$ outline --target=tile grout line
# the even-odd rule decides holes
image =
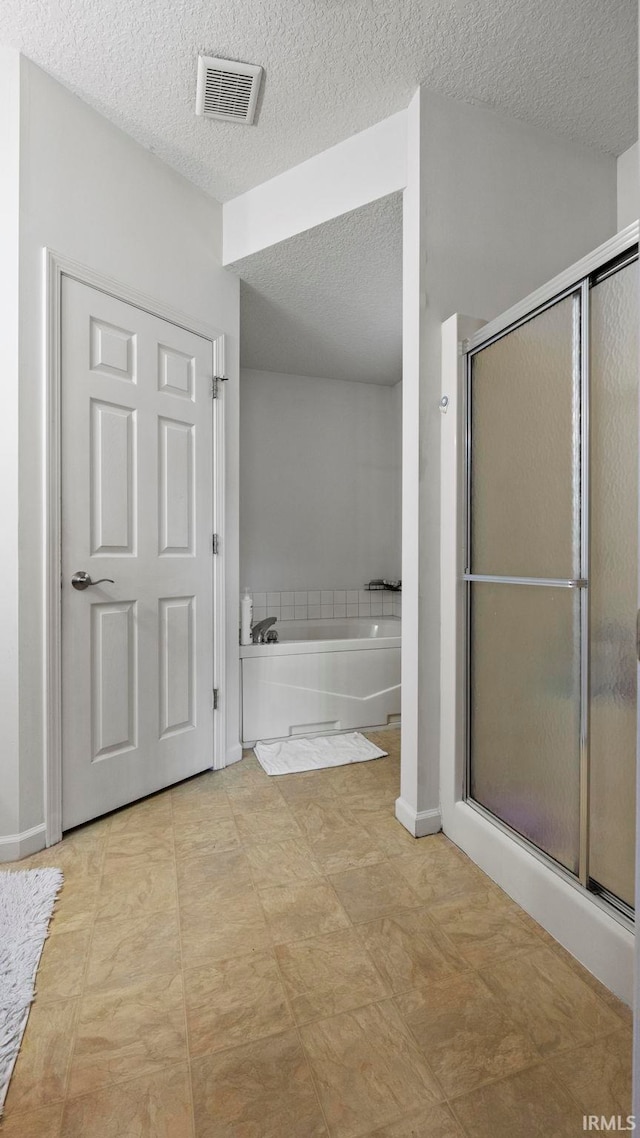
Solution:
[[[394,1008],[402,1023],[409,1032],[411,1040],[419,1054],[424,1059],[430,1074],[443,1096],[437,1103],[441,1103],[447,1101],[443,1089],[430,1064],[395,1004],[394,994],[390,993],[378,1000],[373,1000],[358,1004],[341,1012],[336,1012],[317,1016],[299,1025],[292,1011],[291,1012],[294,1023],[298,1033],[299,1040],[309,1068],[318,1099],[320,1100],[316,1077],[301,1034],[301,1029],[332,1019],[339,1015],[347,1015],[383,1004],[393,1002]],[[276,961],[289,1007],[290,1004],[279,961],[276,953]],[[409,1115],[405,1114],[393,1118],[385,1125],[393,1125]],[[334,930],[335,934],[353,931],[357,935],[355,926],[352,925],[350,929],[342,929]],[[312,937],[286,943],[296,945],[315,938]],[[324,1111],[320,1102],[329,1135],[334,1134],[327,1121]],[[376,1124],[375,1130],[368,1133],[372,1134],[377,1133],[379,1128]],[[319,935],[333,935],[332,933]],[[365,947],[365,952],[369,955]]]
[[[627,1012],[632,1012],[626,1004],[601,982],[575,957],[558,941],[552,938],[552,944],[545,938],[551,935],[540,925],[540,933],[537,928],[531,930],[541,943],[556,955],[592,993],[595,998],[618,1018],[621,1025],[627,1027],[632,1026],[622,1016],[616,1007],[610,1005],[598,989],[603,986],[606,994],[622,1005]],[[514,902],[518,910],[518,917],[526,927],[529,921],[538,925],[534,918]],[[597,990],[590,982],[584,979],[579,970],[586,972],[598,986]],[[564,958],[564,953],[570,957],[568,961]]]
[[[585,1111],[583,1105],[579,1103],[577,1098],[569,1086],[565,1085],[557,1074],[553,1066],[549,1066],[548,1069],[553,1081],[573,1100],[582,1115],[590,1113]],[[620,1029],[617,1028],[613,1031],[584,1043],[580,1044],[572,1050],[579,1050],[584,1047],[591,1046],[595,1043],[604,1042],[608,1039],[617,1034]],[[570,1053],[568,1050],[556,1054],[565,1055]],[[628,1113],[631,1109],[631,1103],[629,1103]],[[555,1053],[554,1055],[547,1058],[556,1058]]]
[[[48,1105],[60,1107],[60,1120],[56,1138],[60,1133],[62,1125],[66,1095],[66,1091],[73,1049],[73,1045],[69,1053],[69,1057],[65,1066],[61,1097],[51,1102],[28,1107],[24,1109],[10,1112],[9,1118],[18,1118]],[[74,1003],[73,1024],[74,1040],[79,1005],[81,997],[81,991],[78,995],[66,997],[60,996],[51,1000],[43,999],[40,1006],[47,1006]],[[38,999],[37,979],[41,964],[40,960],[34,981],[34,996],[29,1011],[29,1015]],[[45,945],[52,935],[51,930],[51,923],[55,918],[55,904],[45,940]],[[83,978],[87,965],[91,938],[90,934],[82,972]],[[70,883],[63,870],[63,882],[62,889],[70,887]],[[26,863],[25,868],[29,868],[32,864],[30,859],[24,859]],[[60,893],[56,898],[56,905],[61,898]],[[19,1060],[22,1047],[22,1039],[18,1056]]]
[[[271,951],[278,974],[280,983],[292,1023],[292,1026],[296,1033],[299,1046],[309,1073],[316,1100],[325,1126],[326,1133],[329,1138],[331,1132],[321,1099],[315,1075],[303,1042],[299,1026],[295,1017],[276,950],[277,946],[272,940]],[[270,936],[272,936],[271,929],[258,887],[256,885],[252,866],[246,852],[245,844],[243,841],[243,851],[249,866],[249,871],[255,892]]]
[[[620,1032],[622,1025],[602,1034],[595,1035],[590,1039],[577,1044],[573,1044],[545,1055],[535,1041],[516,1020],[512,1020],[513,1026],[528,1039],[537,1054],[536,1059],[513,1071],[483,1080],[460,1095],[446,1095],[444,1100],[453,1112],[457,1121],[465,1133],[469,1133],[469,1138],[475,1137],[465,1129],[454,1110],[454,1105],[456,1101],[474,1094],[479,1090],[507,1081],[529,1071],[545,1067],[551,1071],[556,1085],[563,1089],[582,1111],[581,1106],[569,1088],[565,1086],[556,1074],[551,1064],[558,1057],[605,1040]],[[410,1024],[406,1024],[422,1054],[426,1054],[418,1043]],[[474,974],[479,975],[473,968]]]
[[[523,1035],[535,1050],[537,1058],[514,1071],[484,1080],[463,1094],[455,1097],[445,1094],[443,1100],[450,1108],[462,1130],[468,1133],[453,1110],[453,1103],[458,1099],[474,1093],[478,1090],[512,1078],[526,1071],[539,1068],[546,1065],[559,1056],[569,1054],[574,1051],[591,1045],[629,1029],[621,1020],[615,1027],[579,1043],[573,1043],[545,1055],[541,1050],[535,1040],[513,1015],[508,1004],[499,1001],[502,1010],[519,1034]],[[431,1069],[428,1054],[419,1043],[411,1026],[405,1019],[394,1001],[416,989],[415,985],[403,992],[393,992],[391,996],[402,1021],[407,1027],[417,1047]],[[452,976],[471,972],[480,980],[494,998],[498,999],[481,975],[480,967],[485,968],[492,965],[474,966],[465,961],[466,968],[453,971]],[[507,960],[513,960],[516,955],[526,956],[538,951],[540,946],[534,944],[523,950],[516,950],[511,954],[498,959],[492,963],[502,963]],[[576,1098],[553,1071],[554,1081],[577,1103]],[[429,913],[425,905],[427,918],[438,931],[442,932]],[[553,947],[539,937],[542,946],[546,947],[553,951]],[[604,1001],[600,1000],[597,993],[592,994],[606,1008]],[[366,921],[354,926],[357,932]],[[446,975],[437,979],[446,980],[450,978]],[[397,912],[415,911],[404,909]],[[438,1085],[439,1081],[435,1075]]]
[[[302,1035],[301,1028],[332,1018],[333,1015],[316,1017],[302,1025],[298,1023],[292,1008],[277,952],[274,943],[273,953],[281,984],[287,1004],[311,1077],[317,1098],[329,1136],[333,1133],[326,1116],[321,1100],[317,1080]],[[342,903],[328,873],[323,873],[319,880],[325,882],[330,888],[350,924],[345,928],[333,930],[325,934],[316,934],[312,936],[285,943],[294,945],[316,939],[323,935],[338,935],[342,932],[352,932],[367,958],[371,960],[375,970],[385,988],[388,987],[377,966],[374,958],[363,943],[361,938],[357,931],[358,927]],[[430,1074],[443,1097],[440,1101],[446,1101],[443,1088],[436,1077],[428,1060],[422,1051],[396,1005],[393,991],[379,1000],[374,1000],[347,1010],[344,1014],[349,1014],[353,1012],[393,1001],[393,1007],[403,1026],[407,1029],[409,1036],[417,1051],[424,1059]],[[269,923],[248,857],[250,875],[268,927]],[[305,843],[312,849],[305,833]],[[246,843],[243,841],[243,849],[246,856]],[[391,1124],[402,1119],[398,1117],[393,1119]],[[381,861],[388,861],[386,854]],[[356,868],[369,868],[365,866]]]
[[[195,1104],[194,1100],[189,1030],[187,1008],[185,973],[185,965],[183,948],[179,885],[178,864],[175,835],[174,812],[174,805],[172,789],[170,789],[171,824],[172,836],[173,860],[175,875],[175,891],[176,915],[180,961],[180,972],[182,995],[182,1006],[185,1037],[186,1061],[190,1111],[190,1131],[193,1138],[195,1138],[196,1130]]]
[[[501,1083],[527,1071],[544,1066],[554,1055],[540,1057],[536,1062],[530,1063],[516,1071],[481,1082],[469,1090],[454,1098],[449,1097],[443,1093],[443,1097],[433,1105],[446,1105],[451,1111],[456,1121],[464,1133],[469,1135],[469,1138],[475,1137],[465,1129],[454,1110],[454,1105],[457,1100],[474,1093],[478,1090]],[[300,1027],[305,1027],[332,1018],[333,1014],[328,1016],[320,1016],[306,1022],[302,1025],[298,1025],[292,1012],[292,1023],[290,1029],[281,1029],[268,1035],[259,1037],[253,1042],[259,1042],[283,1033],[283,1030],[296,1029],[301,1046],[310,1072],[317,1098],[318,1093],[314,1074],[308,1059],[305,1047],[300,1035]],[[395,1000],[398,994],[393,994],[376,1001],[370,1001],[365,1004],[360,1004],[339,1014],[347,1014]],[[436,1084],[442,1089],[440,1084],[431,1067],[428,1057],[418,1043],[410,1027],[396,1008],[404,1025],[408,1028],[414,1044],[427,1064]],[[245,1046],[243,1043],[236,1043],[226,1047],[204,1054],[215,1055],[227,1053]],[[286,989],[282,980],[282,976],[277,956],[275,956],[276,962],[284,991],[284,997],[290,1009],[290,1003]],[[621,1029],[617,1028],[606,1036],[597,1038],[588,1042],[577,1045],[577,1049],[597,1041],[601,1038],[606,1038],[610,1035],[617,1034]],[[114,1087],[124,1085],[137,1079],[138,1075],[119,1080],[113,1084]],[[388,1124],[392,1125],[410,1116],[414,1112],[408,1112],[391,1119]],[[27,1110],[14,1113],[13,1117],[19,1117],[40,1108],[27,1108]],[[555,1083],[560,1086],[576,1101],[571,1093],[558,1079],[554,1072]],[[89,1098],[93,1092],[90,1091],[75,1097],[73,1101]],[[173,1070],[173,1063],[162,1070]],[[326,1124],[326,1118],[321,1102],[320,1107]],[[57,1100],[56,1105],[64,1104],[64,1100]],[[328,1134],[332,1133],[327,1124]],[[377,1129],[368,1133],[377,1133]],[[293,944],[302,942],[289,942]],[[581,1110],[580,1104],[576,1104]],[[561,1053],[566,1054],[567,1050]]]
[[[446,1104],[456,1124],[459,1128],[462,1135],[466,1136],[466,1138],[477,1138],[473,1134],[463,1123],[459,1116],[459,1115],[451,1101],[447,1099]],[[471,1093],[475,1093],[473,1090]]]
[[[451,1096],[445,1092],[444,1099],[449,1104],[459,1098],[465,1097],[469,1094],[473,1094],[478,1090],[505,1080],[519,1074],[524,1071],[539,1067],[546,1061],[534,1041],[522,1033],[535,1050],[536,1058],[517,1069],[504,1074],[482,1080],[466,1091],[459,1095]],[[412,1027],[404,1018],[397,1008],[399,1014],[405,1023],[421,1053],[426,1056],[422,1047],[418,1042]],[[517,1027],[517,1023],[512,1026]]]
[[[126,1075],[114,1082],[106,1084],[101,1087],[83,1091],[82,1093],[65,1100],[56,1100],[55,1103],[44,1105],[60,1105],[64,1102],[74,1103],[95,1097],[96,1093],[106,1093],[136,1082],[143,1078],[150,1078],[161,1075],[169,1071],[175,1071],[178,1065],[174,1060],[157,1069],[153,1074],[147,1073],[143,1075],[136,1073],[132,1075]],[[44,1108],[41,1106],[14,1113],[11,1118]],[[92,1134],[91,1138],[99,1138]],[[1,1120],[4,1121],[4,1115]]]
[[[556,1057],[555,1053],[546,1057],[540,1056],[536,1061],[529,1063],[518,1069],[481,1082],[459,1095],[447,1097],[446,1101],[460,1127],[469,1138],[475,1138],[475,1135],[466,1128],[460,1119],[455,1109],[455,1103],[474,1095],[479,1091],[507,1082],[531,1071],[543,1068]],[[557,1077],[550,1067],[548,1067],[553,1076],[553,1080],[573,1101],[582,1114],[583,1110],[569,1090]],[[561,1053],[567,1054],[567,1051]]]
[[[98,882],[85,959],[79,993],[73,1019],[73,1039],[69,1054],[65,1073],[63,1107],[60,1123],[60,1135],[62,1132],[67,1103],[69,1099],[69,1089],[71,1072],[76,1049],[81,1006],[86,990],[86,985],[95,933],[100,896],[109,837],[111,830],[111,818],[102,841],[103,848],[101,853],[100,870],[97,876]]]
[[[499,999],[483,978],[478,967],[469,965],[463,972],[470,972],[480,981],[490,994],[499,1004],[502,1012],[517,1033],[522,1035],[530,1044],[536,1053],[537,1058],[514,1071],[485,1079],[463,1094],[455,1096],[446,1095],[445,1100],[450,1107],[456,1099],[465,1097],[469,1094],[473,1094],[478,1090],[499,1083],[529,1070],[538,1068],[559,1055],[566,1054],[573,1050],[597,1040],[593,1039],[585,1044],[571,1045],[565,1048],[545,1056],[533,1037],[526,1028],[522,1027],[517,1019],[511,1012],[509,1005]],[[411,1025],[405,1021],[399,1009],[397,1009],[403,1020],[406,1024],[421,1052],[426,1055],[419,1043]],[[492,963],[502,963],[506,960],[511,960],[515,958],[515,954],[507,957],[501,957]],[[517,955],[524,955],[538,950],[536,946],[524,950]],[[398,997],[408,993],[397,993]],[[608,1034],[614,1034],[617,1029]]]
[[[93,932],[98,903],[99,890],[98,886],[85,957],[80,984],[80,991],[76,996],[66,997],[62,996],[52,1000],[43,1000],[40,1006],[75,1003],[72,1022],[73,1040],[65,1068],[62,1093],[60,1098],[54,1101],[28,1107],[11,1113],[12,1118],[27,1114],[50,1105],[61,1106],[60,1120],[56,1138],[61,1135],[67,1096],[68,1086],[77,1033],[77,1028],[80,1005],[82,999],[93,937]],[[101,882],[106,846],[106,837],[104,838],[100,872],[95,875]],[[62,869],[63,875],[62,892],[65,887],[72,889],[72,883]],[[38,996],[36,972],[34,997],[31,1007],[35,1006]],[[55,906],[50,920],[55,920]],[[48,930],[46,940],[53,934]],[[20,1050],[18,1054],[19,1059],[23,1041],[21,1039]],[[56,903],[61,898],[60,894],[56,899]],[[38,972],[40,967],[39,961]]]
[[[550,944],[543,932],[535,927],[535,921],[529,928],[526,912],[506,894],[505,901],[511,905],[521,927],[531,934],[532,943],[520,948],[506,947],[505,953],[487,963],[472,965],[464,957],[460,957],[465,967],[451,973],[451,978],[463,972],[475,975],[483,985],[500,1004],[503,1012],[518,1033],[528,1038],[537,1057],[516,1070],[486,1080],[462,1094],[444,1095],[440,1101],[450,1112],[462,1132],[472,1138],[472,1133],[462,1124],[455,1108],[456,1103],[482,1089],[511,1080],[527,1072],[542,1069],[550,1073],[554,1086],[559,1087],[579,1111],[583,1109],[570,1089],[562,1081],[557,1073],[553,1062],[556,1058],[570,1054],[628,1032],[629,1026],[620,1013],[603,998],[580,974],[579,969],[575,971],[575,978],[588,988],[594,1000],[611,1013],[617,1022],[590,1038],[577,1043],[573,1042],[560,1049],[544,1055],[535,1041],[511,1014],[509,1002],[502,1002],[484,979],[483,973],[504,962],[527,957],[546,948],[568,968],[572,968],[570,961],[562,961],[561,945],[554,941]],[[293,947],[317,938],[351,932],[372,964],[385,987],[387,986],[374,957],[363,940],[364,926],[391,918],[398,913],[423,911],[429,926],[448,939],[446,932],[432,915],[431,908],[447,898],[440,898],[430,903],[419,899],[419,903],[381,915],[369,916],[357,922],[353,920],[340,900],[331,878],[370,867],[354,865],[332,873],[322,872],[318,877],[283,883],[287,885],[309,885],[314,882],[327,884],[335,895],[338,905],[345,914],[348,924],[341,928],[331,930],[327,933],[317,932],[309,936],[284,943]],[[74,1036],[65,1074],[64,1098],[48,1105],[55,1105],[61,1109],[59,1126],[62,1128],[72,1066],[77,1039],[80,1005],[86,993],[86,984],[92,949],[97,925],[102,883],[104,879],[110,827],[101,843],[100,868],[97,874],[98,886],[89,927],[89,932],[79,996],[75,998],[77,1002],[72,1023]],[[170,796],[172,835],[172,862],[176,876],[176,904],[177,908],[183,1002],[183,1013],[185,1021],[185,1036],[187,1048],[187,1068],[192,1119],[191,1124],[193,1134],[195,1127],[195,1121],[185,982],[185,970],[180,915],[179,892],[177,875],[178,859],[176,840],[174,800],[169,787]],[[297,1023],[285,983],[277,952],[277,946],[271,941],[270,954],[275,961],[284,1000],[286,1005],[309,1071],[321,1114],[328,1133],[332,1133],[323,1108],[315,1075],[302,1038],[302,1028],[344,1013],[337,1012],[317,1016],[301,1025]],[[431,1065],[428,1054],[420,1047],[412,1029],[399,1010],[397,1002],[417,985],[413,985],[404,991],[390,993],[378,999],[358,1004],[343,1014],[348,1014],[392,1000],[397,1014],[430,1071]],[[239,846],[248,862],[252,891],[258,895],[259,904],[268,929],[269,923],[253,868],[247,852],[252,843],[245,838],[239,838]],[[389,854],[385,850],[380,862],[392,863],[395,857],[408,856],[401,853]],[[288,816],[296,821],[295,812],[283,794],[282,800],[287,809]],[[232,802],[225,790],[225,796],[234,819],[242,814],[240,809],[237,814],[233,809]],[[481,880],[501,892],[488,876],[479,871]],[[16,1118],[40,1108],[28,1107],[15,1113]],[[307,850],[312,848],[305,831],[300,839]],[[139,1077],[135,1074],[112,1085],[116,1087]],[[213,1054],[223,1053],[243,1045],[239,1043],[221,1049]],[[215,826],[215,818],[199,820],[203,825]],[[394,1125],[409,1115],[404,1113],[388,1123]],[[70,997],[61,997],[48,1003],[67,1002]],[[192,856],[203,858],[211,855],[203,851]],[[73,1101],[79,1098],[89,1098],[92,1092],[75,1097]],[[466,860],[463,853],[453,846],[456,853],[461,852],[461,862]],[[336,806],[342,802],[338,796],[333,796]],[[312,801],[314,796],[308,799],[301,795],[300,801]],[[281,1033],[280,1029],[271,1033],[272,1037]],[[439,1081],[432,1073],[436,1086],[440,1086]],[[446,974],[436,979],[445,980],[449,978]],[[64,883],[71,889],[71,884],[68,880]],[[262,1036],[258,1039],[268,1039],[270,1036]],[[278,887],[266,885],[266,889]],[[464,895],[460,900],[464,905]]]
[[[370,957],[383,982],[387,984],[382,972],[377,963],[376,959],[366,943],[365,943],[362,930],[366,924],[373,924],[385,920],[392,919],[396,914],[401,915],[406,912],[413,912],[418,911],[413,909],[401,909],[385,916],[374,918],[368,921],[353,925],[354,930],[359,941]],[[415,985],[413,983],[411,986],[398,992],[391,990],[391,997],[395,998],[399,996],[404,995],[415,989]],[[454,975],[460,972],[467,971],[470,966],[464,969],[452,969],[450,973]],[[420,941],[424,939],[422,934],[416,934],[420,937]],[[445,972],[443,979],[448,975]]]
[[[514,1019],[513,1026],[526,1037],[539,1057],[536,1061],[525,1065],[517,1071],[513,1072],[506,1076],[500,1076],[495,1079],[486,1080],[479,1084],[468,1093],[473,1093],[478,1089],[502,1081],[507,1078],[510,1078],[524,1071],[537,1068],[545,1064],[551,1058],[558,1054],[565,1054],[575,1048],[570,1046],[560,1052],[555,1052],[553,1056],[544,1056],[541,1052],[534,1039],[522,1030],[519,1026],[518,1022]],[[427,1064],[433,1076],[434,1075],[428,1057],[419,1044],[409,1024],[407,1023],[397,1007],[395,1001],[397,997],[403,993],[393,993],[386,999],[393,999],[395,1009],[398,1013],[402,1021],[410,1032],[411,1037]],[[429,903],[422,902],[422,905],[409,908],[406,907],[399,912],[408,912],[415,911],[417,907],[425,909],[429,922],[436,930],[442,934],[447,935],[440,927],[437,921],[433,918],[429,912]],[[358,938],[361,942],[361,938],[358,934],[358,930],[363,925],[372,921],[384,919],[384,915],[380,917],[368,918],[365,921],[355,922],[347,912],[348,918],[352,927],[358,936]],[[538,946],[534,944],[521,951],[516,949],[506,957],[500,957],[500,961],[508,959],[512,959],[517,955],[526,955],[538,950]],[[445,1094],[442,1100],[451,1110],[455,1120],[464,1132],[468,1133],[451,1106],[452,1100]],[[463,958],[466,968],[462,971],[471,971],[482,980],[480,973],[479,967],[472,965]],[[520,906],[507,896],[507,901],[513,904],[515,908],[514,913],[520,921]],[[609,1035],[615,1034],[625,1026],[620,1018],[620,1025],[608,1032],[607,1031],[605,1038]],[[379,1001],[372,1001],[365,1005],[357,1005],[359,1007],[351,1010],[357,1010],[362,1007],[369,1007],[375,1004],[385,1002],[381,1000]],[[542,936],[538,935],[537,937],[541,945],[548,947],[553,951],[553,946],[547,945]],[[330,1017],[318,1017],[308,1023],[318,1022],[325,1018],[332,1018]],[[593,993],[595,998],[604,1006],[604,1001],[600,1000],[597,993]],[[387,855],[385,860],[392,861],[394,855]],[[325,874],[325,877],[332,886],[330,879],[330,874]],[[488,883],[495,886],[495,888],[499,888],[488,878]],[[437,1085],[440,1086],[440,1081],[434,1076]],[[481,876],[480,879],[487,876],[480,871]],[[600,1035],[590,1042],[595,1042],[597,1038],[603,1038]],[[526,921],[521,920],[523,927],[526,925]],[[464,864],[465,859],[461,856],[461,863]],[[376,965],[375,958],[371,957],[375,966]],[[457,855],[458,851],[454,844],[454,849]],[[580,1044],[576,1046],[584,1046],[589,1044]],[[367,867],[354,867],[354,869]],[[537,929],[532,931],[537,934]],[[343,872],[350,872],[349,869]],[[399,857],[405,855],[395,855]],[[313,938],[303,938],[307,940]],[[298,941],[291,943],[301,943]],[[509,1015],[511,1021],[513,1017]],[[456,1096],[460,1098],[465,1096]],[[376,970],[379,971],[376,966]]]
[[[324,882],[332,891],[346,918],[349,922],[349,926],[337,928],[324,933],[314,933],[307,937],[298,938],[292,941],[278,942],[284,945],[305,943],[322,936],[338,935],[344,932],[353,931],[356,935],[359,943],[374,966],[382,982],[386,986],[386,982],[379,972],[369,951],[362,943],[361,939],[357,934],[358,925],[355,924],[342,904],[330,879],[330,874],[322,873],[311,878],[305,878],[298,881],[282,883],[278,885],[262,887],[257,884],[254,871],[247,853],[247,846],[252,844],[240,838],[243,852],[248,862],[252,886],[258,898],[268,929],[269,923],[260,894],[261,890],[293,887],[299,884],[303,886],[310,886]],[[368,1001],[364,1004],[357,1005],[357,1007],[370,1006],[393,998],[394,993],[390,992],[379,1000]],[[271,949],[279,968],[279,974],[282,975],[275,949],[279,946],[272,941]],[[211,1053],[217,1054],[227,1050],[231,1050],[243,1044],[232,1044],[227,1048],[222,1048]],[[329,1017],[319,1016],[306,1022],[304,1026],[308,1023],[316,1022]],[[311,849],[307,840],[303,838],[305,844]],[[285,995],[289,1005],[289,999],[285,989]],[[293,1024],[297,1022],[292,1014]],[[369,868],[355,866],[352,868]],[[384,856],[382,860],[389,860]],[[268,1035],[261,1038],[269,1038]],[[247,954],[247,959],[251,958]]]

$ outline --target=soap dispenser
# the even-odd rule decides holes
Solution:
[[[241,601],[241,617],[240,640],[241,645],[249,645],[252,641],[251,631],[253,608],[253,601],[249,589],[245,587]]]

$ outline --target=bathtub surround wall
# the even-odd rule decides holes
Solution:
[[[336,619],[374,616],[375,617],[389,616],[402,617],[402,594],[391,590],[366,590],[356,589],[327,590],[323,589],[267,591],[253,591],[253,620],[257,621],[269,617],[275,617],[277,621],[283,622],[295,620]]]
[[[241,369],[240,378],[240,585],[258,592],[354,591],[373,578],[401,578],[401,385],[387,386]],[[321,599],[306,604],[323,605]],[[279,607],[295,607],[295,601]]]

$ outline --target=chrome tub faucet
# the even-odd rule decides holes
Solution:
[[[257,622],[251,626],[251,635],[252,643],[257,644],[264,643],[266,634],[271,627],[276,623],[276,617],[268,617]]]

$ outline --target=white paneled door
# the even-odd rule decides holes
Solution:
[[[211,389],[213,342],[64,276],[61,309],[62,596],[62,767],[63,829],[69,829],[213,765],[213,584],[212,561],[213,442]]]

